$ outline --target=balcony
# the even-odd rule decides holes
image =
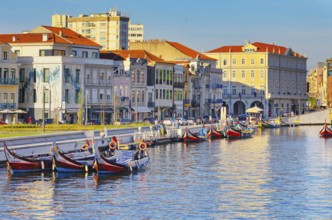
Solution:
[[[18,85],[18,79],[16,78],[0,78],[0,84],[7,85]]]
[[[155,107],[155,103],[153,102],[148,102],[148,107]]]
[[[0,103],[0,109],[16,109],[16,103]]]

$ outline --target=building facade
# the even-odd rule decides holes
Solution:
[[[307,98],[306,91],[306,62],[307,58],[295,52],[290,48],[257,42],[253,43],[247,42],[243,45],[239,46],[225,46],[206,52],[205,54],[218,60],[217,66],[223,70],[223,96],[228,112],[237,115],[244,114],[246,109],[255,106],[257,106],[264,109],[264,116],[277,116],[281,114],[303,112],[306,108],[306,102]]]
[[[147,40],[149,41],[137,42],[131,42],[129,46],[133,49],[143,49],[169,62],[180,64],[184,66],[184,71],[183,99],[184,97],[183,106],[183,117],[191,117],[200,116],[206,114],[206,115],[219,114],[222,101],[221,97],[222,87],[221,79],[222,71],[216,68],[216,59],[205,55],[198,52],[179,43],[161,40]]]
[[[20,63],[18,63],[16,55],[9,44],[5,43],[0,43],[0,111],[9,110],[13,111],[18,109],[19,93],[19,77]],[[14,115],[5,113],[0,113],[0,120],[7,123],[11,123],[14,119]]]
[[[126,16],[122,16],[120,11],[115,10],[117,9],[112,9],[108,12],[104,13],[96,13],[88,15],[84,15],[82,14],[77,17],[73,17],[66,15],[59,15],[57,14],[52,16],[52,25],[56,27],[67,27],[80,34],[96,42],[102,46],[103,50],[116,50],[121,49],[123,50],[128,49],[128,41],[135,41],[142,40],[144,36],[144,26],[140,24],[130,24],[130,18]]]
[[[30,33],[22,34],[8,34],[0,35],[0,41],[6,42],[12,46],[14,53],[21,55],[16,59],[21,65],[19,71],[20,82],[19,85],[19,106],[28,112],[25,117],[32,116],[34,122],[39,119],[46,118],[51,118],[55,121],[70,123],[82,122],[86,123],[96,118],[106,124],[110,119],[111,116],[105,113],[111,113],[113,81],[113,61],[109,60],[102,60],[98,59],[101,46],[69,29],[44,26],[40,26]]]

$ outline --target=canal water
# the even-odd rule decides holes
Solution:
[[[185,145],[180,143],[158,146],[149,150],[151,157],[150,167],[145,171],[128,175],[98,176],[94,174],[83,174],[61,175],[54,173],[45,173],[18,175],[8,175],[4,168],[0,169],[0,219],[155,219],[246,219],[250,218],[261,219],[325,219],[332,218],[332,139],[321,139],[318,135],[321,126],[286,128],[258,131],[255,137],[241,140],[217,140]]]

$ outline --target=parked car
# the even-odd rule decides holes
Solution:
[[[168,118],[164,118],[163,123],[166,125],[170,126],[175,124],[175,119],[167,117]]]
[[[176,119],[181,126],[188,125],[188,123],[186,119],[182,117],[179,117]]]
[[[52,124],[53,123],[53,119],[51,118],[46,118],[48,119],[44,119],[44,124],[46,125],[47,124]],[[37,121],[36,119],[36,124],[41,126],[43,123],[42,124],[43,120],[43,119],[38,119]]]
[[[6,125],[6,123],[2,121],[0,121],[0,125]]]
[[[131,123],[132,121],[129,119],[120,119],[120,121],[119,121],[121,125],[126,125]]]

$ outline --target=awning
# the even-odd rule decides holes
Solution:
[[[144,107],[137,107],[137,110],[136,107],[131,106],[133,107],[131,108],[135,111],[134,112],[146,113],[144,112],[151,112],[152,110],[147,107],[143,106]]]

